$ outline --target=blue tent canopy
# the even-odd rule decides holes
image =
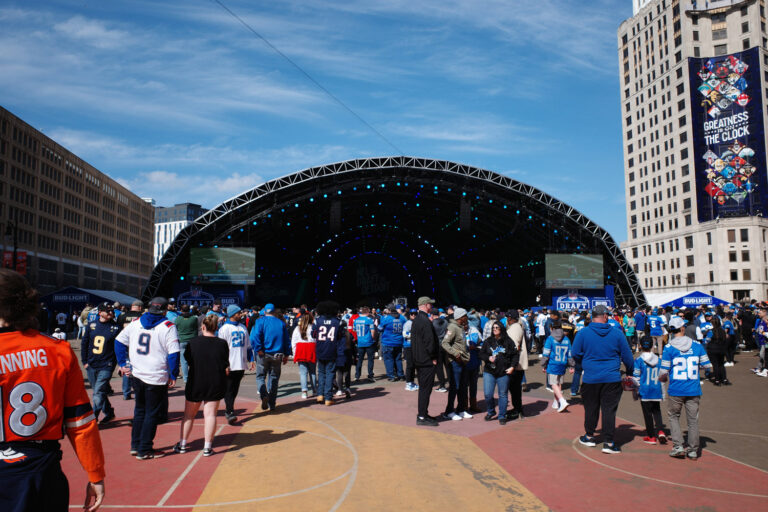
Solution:
[[[695,308],[703,305],[708,306],[727,305],[729,302],[699,291],[690,292],[672,293],[652,295],[646,295],[649,305],[656,307],[679,307]]]
[[[78,309],[82,309],[85,304],[89,303],[94,306],[102,302],[108,302],[112,303],[117,302],[128,305],[137,299],[122,293],[110,290],[101,290],[87,289],[70,286],[41,297],[41,302],[44,302],[51,311],[62,311],[70,313]]]

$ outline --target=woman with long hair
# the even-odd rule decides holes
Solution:
[[[88,475],[84,511],[96,512],[104,499],[104,457],[97,424],[84,384],[82,371],[69,343],[45,336],[38,331],[38,294],[20,274],[7,269],[0,269],[0,357],[12,366],[0,373],[0,395],[1,425],[10,428],[0,429],[0,451],[3,461],[0,465],[0,480],[4,489],[0,493],[0,510],[27,510],[66,511],[69,507],[69,486],[60,464],[62,453],[59,442],[66,433],[81,465]]]
[[[294,363],[299,364],[300,381],[302,396],[304,399],[308,398],[308,386],[311,386],[313,394],[317,394],[316,357],[316,341],[313,336],[312,331],[312,326],[314,319],[313,314],[308,311],[299,317],[298,325],[293,331],[291,340]]]
[[[495,320],[491,329],[491,336],[485,339],[479,351],[479,358],[484,361],[483,372],[484,393],[487,412],[484,420],[491,421],[495,416],[495,406],[494,391],[498,389],[498,421],[502,425],[507,423],[506,413],[509,376],[514,372],[519,360],[519,354],[514,343],[507,333],[501,322]]]
[[[174,447],[175,453],[185,453],[188,449],[187,444],[196,415],[202,404],[204,419],[204,441],[203,456],[213,455],[212,445],[217,421],[217,414],[220,400],[224,398],[227,388],[227,377],[229,373],[229,348],[226,341],[216,336],[219,320],[216,315],[207,315],[202,322],[202,335],[189,340],[184,354],[189,366],[188,378],[185,388],[185,405],[184,416],[180,426],[180,440]]]

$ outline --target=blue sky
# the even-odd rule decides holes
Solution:
[[[214,1],[4,1],[0,11],[0,104],[140,195],[154,197],[160,206],[188,201],[213,206],[264,181],[316,165],[361,157],[401,154],[450,160],[493,170],[538,187],[582,211],[621,241],[626,239],[616,29],[631,13],[631,0],[518,0],[473,2],[458,0],[285,0],[277,2],[226,0],[222,2],[380,133],[381,137],[334,101]]]

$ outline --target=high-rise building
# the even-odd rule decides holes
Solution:
[[[766,30],[765,0],[634,0],[633,16],[622,23],[618,30],[618,45],[628,236],[622,247],[647,295],[698,290],[729,300],[768,299],[768,177],[766,173],[766,105],[768,101],[768,34]]]
[[[152,268],[153,207],[118,183],[5,109],[0,107],[0,240],[4,253],[4,266],[13,267],[12,254],[15,239],[17,252],[27,256],[24,265],[28,280],[43,294],[67,286],[112,290],[139,297]]]
[[[189,203],[176,204],[172,207],[155,207],[155,214],[154,261],[155,266],[181,230],[207,211],[208,210],[197,204]]]

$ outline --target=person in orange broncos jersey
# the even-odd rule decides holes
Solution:
[[[37,330],[38,294],[20,274],[10,270],[0,268],[0,409],[3,413],[0,428],[0,508],[3,512],[67,511],[69,506],[69,485],[60,465],[62,454],[59,442],[65,431],[88,478],[84,510],[95,512],[101,506],[104,496],[104,457],[97,425],[76,356],[68,343],[43,335]]]

